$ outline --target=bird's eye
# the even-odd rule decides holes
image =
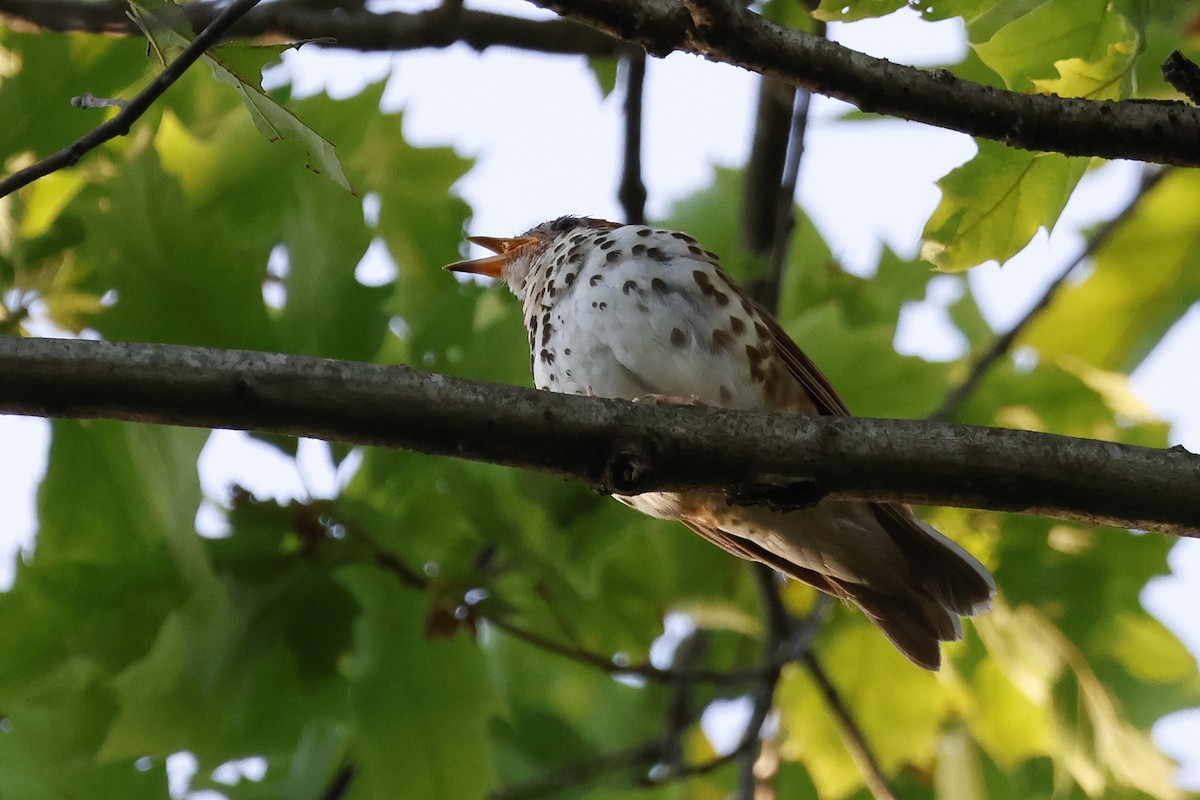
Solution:
[[[565,232],[577,227],[580,223],[579,218],[571,216],[563,216],[552,221],[549,226],[552,232],[559,233]]]

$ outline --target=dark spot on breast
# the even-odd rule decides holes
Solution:
[[[549,323],[551,315],[548,311],[542,315],[541,322],[544,325],[550,324]]]
[[[608,239],[604,237],[602,237],[595,242],[598,244],[601,250],[607,250],[615,246],[616,242],[613,240]]]
[[[733,344],[733,338],[730,333],[722,329],[715,329],[712,334],[710,348],[714,353],[726,350]]]
[[[622,287],[622,292],[628,295],[632,291],[638,290],[638,286],[635,280],[627,280]]]
[[[577,263],[583,260],[583,254],[577,250],[572,251],[568,257],[567,262],[571,264]]]
[[[732,315],[730,317],[730,328],[735,335],[739,335],[743,333],[745,329],[745,324],[740,316]]]
[[[622,256],[622,252],[617,250],[613,250],[608,252],[606,256],[606,261],[611,264],[619,260]]]
[[[669,293],[669,288],[666,282],[660,278],[656,277],[651,280],[651,289],[658,294],[665,294]]]
[[[541,345],[544,347],[548,344],[550,337],[553,331],[553,327],[547,323],[542,329]]]
[[[608,306],[606,302],[600,302],[598,308],[601,312],[602,311],[606,310]]]
[[[571,349],[569,348],[565,348],[563,352],[564,352],[564,356],[570,356],[571,354]]]
[[[566,286],[571,286],[574,282],[576,277],[576,273],[570,272],[565,274],[563,279]]]
[[[539,354],[539,357],[543,363],[550,364],[554,362],[555,358],[554,354],[546,348],[542,348]]]
[[[670,257],[662,249],[655,247],[650,247],[647,251],[646,255],[657,262],[663,263],[669,261]]]
[[[728,305],[729,301],[728,295],[723,292],[714,290],[713,297],[717,304],[722,307]]]
[[[688,249],[690,253],[697,256],[702,255],[703,252],[701,248],[693,244],[694,245],[689,245]]]
[[[762,361],[767,357],[767,347],[759,348],[752,345],[746,345],[746,354],[752,364],[757,364]]]
[[[649,228],[641,228],[635,233],[640,237],[648,237],[653,233]]]
[[[586,237],[582,234],[577,234],[569,238],[570,243],[574,245],[580,244]]]
[[[672,329],[670,336],[671,344],[677,347],[682,347],[686,344],[687,338],[686,333],[677,327]]]
[[[676,231],[671,233],[671,236],[676,239],[689,243],[695,243],[696,239],[685,233]]]
[[[647,250],[647,246],[643,244],[635,244],[631,249],[631,253],[635,256],[640,256],[645,254]]]
[[[766,326],[762,322],[756,321],[754,325],[756,333],[760,340],[767,340],[769,337],[769,332]]]
[[[594,287],[603,280],[603,275],[600,273],[595,273],[590,277],[588,282],[590,286]]]
[[[547,379],[551,382],[555,382],[556,380],[556,375],[554,374],[550,374]]]

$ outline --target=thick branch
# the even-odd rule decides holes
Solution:
[[[451,15],[440,8],[419,13],[350,11],[322,8],[317,5],[275,1],[251,12],[229,32],[229,37],[281,42],[333,39],[333,47],[365,51],[392,51],[446,47],[460,41],[479,51],[492,46],[505,46],[550,53],[610,56],[617,54],[620,42],[586,25],[566,20],[539,21],[461,8]],[[16,26],[33,27],[57,32],[78,31],[140,37],[141,32],[126,14],[128,4],[122,0],[83,2],[79,0],[0,0],[0,21]],[[208,25],[223,7],[222,3],[204,2],[180,5],[178,9],[197,33]]]
[[[1200,166],[1200,110],[1182,103],[1139,101],[1109,102],[1006,91],[960,79],[944,70],[923,70],[874,58],[813,35],[780,26],[729,0],[532,0],[537,4],[643,46],[649,53],[662,56],[678,50],[696,53],[718,62],[740,66],[814,92],[844,100],[866,111],[899,117],[1002,142],[1012,147],[1077,155],[1122,158],[1188,166]]]
[[[808,504],[820,497],[890,500],[1015,511],[1200,536],[1200,458],[1179,448],[1162,450],[1047,434],[920,421],[791,416],[695,407],[665,407],[608,399],[579,397],[459,380],[414,369],[237,350],[65,340],[0,338],[0,412],[54,417],[103,418],[189,426],[248,429],[408,449],[538,470],[582,480],[603,490],[631,494],[663,489],[729,487],[782,504]]]

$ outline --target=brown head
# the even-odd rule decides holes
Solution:
[[[445,269],[458,272],[482,275],[505,281],[516,295],[522,296],[524,287],[539,256],[551,248],[561,239],[568,238],[582,231],[604,231],[620,227],[620,223],[589,217],[564,216],[543,223],[516,237],[504,238],[477,236],[468,237],[468,241],[492,251],[493,255],[459,261],[446,265]]]

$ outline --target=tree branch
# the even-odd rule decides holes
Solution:
[[[628,53],[623,60],[625,71],[623,111],[625,119],[621,178],[617,196],[623,208],[626,224],[642,224],[645,220],[645,206],[647,191],[643,178],[642,157],[644,86],[646,72],[646,53],[639,48]]]
[[[849,712],[839,693],[828,677],[813,653],[810,651],[803,654],[801,660],[814,680],[833,717],[849,753],[853,759],[859,766],[868,789],[876,800],[897,800],[886,779],[882,767],[868,745],[861,730]]]
[[[587,25],[567,20],[540,21],[465,9],[449,15],[441,8],[415,13],[396,12],[378,13],[338,10],[337,14],[317,5],[292,2],[275,2],[256,8],[227,33],[227,37],[282,43],[311,40],[334,40],[332,47],[364,51],[395,51],[445,47],[461,41],[479,52],[491,46],[504,46],[548,53],[596,56],[616,56],[621,46],[619,41]],[[0,0],[0,20],[12,27],[28,27],[58,32],[75,31],[139,37],[141,32],[126,15],[127,3],[122,0],[101,0],[97,3],[78,0]],[[197,33],[214,20],[224,4],[202,1],[176,7]]]
[[[865,111],[899,117],[1002,142],[1012,147],[1077,155],[1123,158],[1188,166],[1200,166],[1200,109],[1176,102],[1136,101],[1100,101],[1007,91],[960,79],[945,70],[923,70],[875,58],[812,35],[781,26],[730,0],[532,0],[537,4],[642,46],[653,55],[664,56],[675,51],[690,52],[777,78],[800,88],[843,100]]]
[[[235,350],[74,340],[0,338],[0,412],[54,417],[103,418],[198,427],[249,429],[413,450],[533,469],[580,479],[604,491],[634,494],[655,490],[720,487],[782,506],[806,506],[823,497],[871,499],[1006,510],[1200,536],[1200,458],[1179,448],[1164,450],[1047,434],[922,421],[780,415],[699,407],[661,407],[612,399],[579,397],[461,380],[408,368]]]
[[[73,165],[86,153],[111,139],[128,133],[133,123],[196,61],[229,30],[235,22],[262,0],[234,0],[194,38],[190,44],[144,89],[130,101],[113,117],[66,147],[30,166],[0,180],[0,198],[5,196],[34,181],[59,169]]]

